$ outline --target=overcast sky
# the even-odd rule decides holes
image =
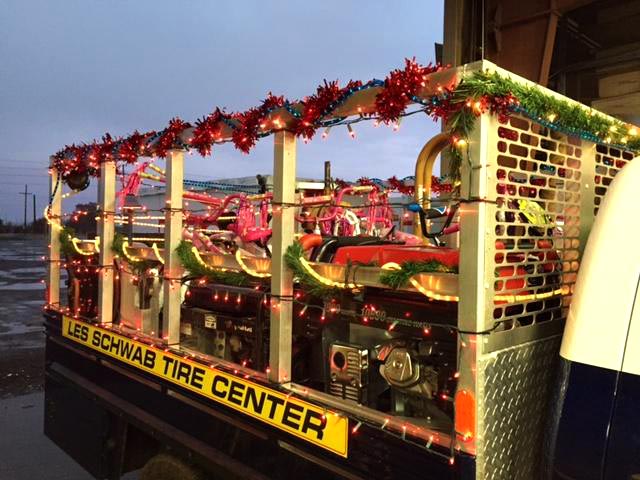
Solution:
[[[47,158],[66,144],[88,142],[109,132],[117,136],[132,132],[163,128],[174,115],[193,122],[218,106],[234,111],[257,105],[269,91],[294,99],[313,93],[322,80],[381,79],[392,69],[403,66],[404,58],[415,56],[421,64],[434,60],[434,42],[442,42],[443,0],[296,1],[220,0],[161,1],[157,0],[1,0],[0,5],[0,219],[22,221],[24,183],[37,194],[39,216],[47,201]],[[412,175],[418,150],[439,128],[422,115],[404,121],[399,132],[357,124],[357,140],[350,139],[344,127],[334,129],[326,142],[318,138],[308,145],[298,144],[298,175],[322,178],[323,160],[332,160],[334,176],[347,179]],[[249,156],[229,146],[219,147],[210,158],[188,157],[186,178],[220,178],[272,172],[272,137],[261,140]],[[90,200],[95,193],[87,191],[79,200]]]

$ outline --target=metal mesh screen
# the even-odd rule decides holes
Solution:
[[[495,224],[494,319],[501,322],[499,330],[509,330],[564,318],[579,266],[581,174],[583,147],[582,140],[555,132],[525,118],[515,116],[498,125],[497,159],[495,163],[497,203]]]
[[[595,185],[594,208],[594,216],[598,211],[604,196],[607,191],[609,186],[617,172],[629,161],[633,159],[633,155],[630,151],[625,151],[612,147],[601,145],[597,145],[595,159]]]

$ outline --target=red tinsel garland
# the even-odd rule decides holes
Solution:
[[[494,96],[489,99],[489,103],[491,112],[497,115],[500,122],[506,123],[508,117],[512,109],[520,103],[516,97],[511,94],[504,96]]]
[[[94,168],[99,168],[100,163],[112,158],[114,148],[116,143],[110,134],[106,133],[102,138],[102,142],[99,146],[97,161],[94,165],[90,165]]]
[[[66,173],[77,172],[82,172],[86,171],[86,164],[84,164],[83,160],[89,147],[85,145],[81,146],[76,146],[75,144],[71,146],[70,151],[72,158],[68,165],[67,164]]]
[[[342,179],[338,178],[335,178],[333,181],[334,185],[335,183],[336,188],[341,189],[347,188],[347,187],[351,185],[346,181]]]
[[[373,186],[376,184],[370,178],[366,177],[362,177],[358,179],[356,183],[361,186]]]
[[[259,107],[252,108],[244,112],[238,113],[233,118],[238,121],[238,125],[232,135],[232,140],[235,146],[244,153],[248,153],[255,145],[261,128],[267,128],[265,121],[267,116],[271,110],[284,106],[285,101],[283,96],[273,96],[270,91],[267,97]],[[279,130],[282,126],[275,122],[274,128]]]
[[[395,176],[392,176],[384,182],[390,190],[397,191],[402,194],[412,197],[414,195],[415,189],[414,185],[410,185],[406,184]],[[453,185],[435,176],[432,176],[431,191],[433,194],[450,193],[453,189]],[[362,177],[354,183],[361,186],[376,185],[376,182],[367,177]],[[343,189],[353,185],[348,182],[338,178],[336,178],[333,182],[337,187],[339,189]]]
[[[378,116],[380,120],[385,123],[396,122],[409,104],[413,101],[413,97],[427,84],[428,75],[442,69],[441,65],[433,65],[421,66],[414,59],[405,59],[405,68],[393,70],[385,80],[384,89],[377,95],[375,103]]]
[[[149,134],[143,135],[136,131],[127,138],[120,141],[118,149],[118,157],[125,161],[126,163],[131,164],[135,163],[140,155],[141,156],[145,153],[147,140],[150,135]]]
[[[414,186],[410,185],[407,185],[396,177],[397,176],[393,176],[387,180],[390,188],[408,196],[413,196],[414,192]]]
[[[190,124],[177,117],[169,121],[169,126],[162,132],[154,147],[154,153],[159,157],[164,158],[170,150],[176,146],[179,136],[185,129],[190,127]]]
[[[350,94],[363,85],[361,81],[350,81],[342,88],[335,82],[325,82],[316,89],[316,93],[303,101],[300,113],[293,122],[288,117],[286,123],[275,117],[270,124],[266,119],[272,110],[297,103],[287,101],[284,97],[269,95],[260,106],[231,115],[217,109],[210,115],[197,122],[193,135],[186,143],[204,156],[210,154],[212,146],[220,134],[225,123],[233,122],[234,127],[231,140],[239,150],[248,153],[255,144],[261,133],[280,129],[286,127],[291,129],[295,135],[308,139],[313,138],[323,119],[339,106]],[[173,118],[151,147],[147,148],[147,142],[157,134],[153,132],[142,134],[136,131],[129,137],[115,141],[107,134],[101,143],[79,146],[67,146],[55,155],[54,166],[66,176],[73,171],[97,174],[98,167],[106,158],[114,158],[133,164],[139,156],[165,157],[170,149],[180,146],[180,135],[191,125],[177,118]],[[375,110],[366,114],[376,115],[385,123],[397,121],[422,88],[427,85],[428,75],[443,68],[438,65],[421,66],[413,59],[406,59],[404,68],[395,70],[386,77],[383,89],[376,95]],[[446,120],[452,113],[466,107],[464,103],[453,104],[449,99],[448,91],[439,89],[440,93],[431,103],[425,105],[425,110],[428,115]],[[511,95],[503,97],[485,98],[480,99],[479,113],[487,108],[501,116],[507,115],[516,100]]]
[[[431,191],[436,194],[445,193],[451,193],[453,189],[453,185],[451,183],[442,181],[439,177],[432,176]]]
[[[95,142],[88,146],[85,151],[84,156],[88,161],[88,167],[91,169],[98,169],[101,162],[104,154],[105,149],[102,144],[101,144]]]
[[[229,116],[217,107],[215,111],[197,122],[191,139],[189,143],[203,156],[208,156],[211,152],[212,147],[216,139],[221,134],[221,123],[224,118],[229,118]]]
[[[361,86],[363,82],[350,80],[345,87],[340,88],[337,81],[328,82],[325,80],[323,85],[318,86],[315,94],[304,99],[303,104],[304,109],[294,131],[295,134],[309,140],[314,136],[318,127],[317,122],[328,113],[330,106],[342,98],[351,90]]]

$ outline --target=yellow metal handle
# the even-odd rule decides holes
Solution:
[[[420,152],[416,163],[415,176],[415,194],[414,192],[415,201],[425,209],[430,208],[430,202],[431,180],[433,172],[433,168],[438,155],[450,142],[450,136],[444,133],[440,133],[428,141],[424,146]],[[418,214],[414,214],[414,235],[422,237],[422,233]]]

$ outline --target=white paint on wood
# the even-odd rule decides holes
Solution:
[[[49,214],[52,218],[52,224],[49,228],[49,264],[48,262],[47,301],[49,305],[58,305],[60,301],[60,265],[61,255],[60,248],[59,229],[55,227],[60,224],[62,209],[62,184],[57,185],[58,181],[58,170],[51,168],[50,184],[51,204]]]
[[[183,274],[183,268],[176,251],[182,236],[183,181],[184,165],[184,153],[176,150],[169,152],[166,162],[165,220],[164,276],[163,295],[164,293],[162,337],[168,344],[175,346],[179,344],[180,336],[181,289],[180,280]]]
[[[295,200],[296,158],[296,138],[291,132],[281,131],[274,134],[274,201],[271,274],[271,290],[274,297],[272,301],[270,323],[270,368],[269,379],[275,382],[283,383],[291,380],[292,317],[292,310],[293,280],[291,272],[284,263],[284,254],[288,246],[293,242],[295,223],[295,208],[279,208],[278,204],[293,204]],[[282,295],[290,299],[281,299]]]
[[[115,192],[116,184],[116,168],[115,161],[106,161],[101,164],[98,194],[99,198],[100,217],[98,223],[98,232],[100,244],[99,263],[103,267],[100,271],[98,286],[98,298],[99,320],[101,324],[111,324],[113,319],[114,272],[112,247],[115,231],[115,224],[114,219],[116,204],[116,196]]]

